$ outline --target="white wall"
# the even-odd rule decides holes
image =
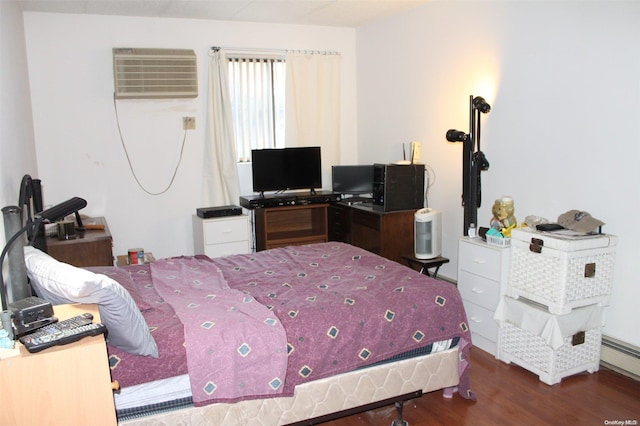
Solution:
[[[482,181],[483,203],[477,215],[481,226],[488,226],[493,200],[505,194],[515,197],[517,219],[536,214],[553,220],[569,209],[585,210],[607,223],[603,231],[620,236],[612,297],[605,333],[636,345],[640,345],[636,324],[640,323],[640,290],[635,263],[640,258],[638,216],[640,209],[640,166],[640,48],[640,2],[459,2],[433,2],[407,13],[357,30],[358,90],[358,143],[361,162],[388,161],[401,157],[401,142],[422,141],[422,157],[436,173],[429,199],[430,207],[443,211],[443,255],[453,260],[442,268],[440,274],[456,279],[458,237],[462,235],[461,180],[461,145],[447,142],[444,133],[451,128],[468,131],[468,96],[484,96],[492,107],[490,114],[482,116],[482,148],[491,164]]]
[[[0,6],[0,79],[0,110],[0,207],[18,205],[19,187],[24,174],[30,174],[33,178],[38,178],[31,110],[30,93],[28,80],[26,51],[22,13],[20,3],[1,1]],[[4,230],[4,221],[0,218],[0,240],[4,246],[5,237]]]
[[[208,53],[211,46],[281,49],[337,50],[342,56],[341,138],[343,143],[341,157],[345,162],[356,161],[355,30],[343,28],[240,23],[197,20],[134,18],[63,14],[24,13],[37,152],[46,203],[55,203],[76,195],[87,199],[89,205],[81,213],[97,216],[106,216],[114,239],[115,254],[125,254],[129,247],[141,247],[159,257],[194,253],[190,218],[202,204],[202,177],[208,73]],[[114,112],[113,91],[112,53],[113,47],[152,47],[193,49],[198,56],[199,96],[192,100],[136,101],[117,101],[120,128],[136,174],[145,191],[136,184],[124,153]],[[188,132],[183,158],[173,186],[160,196],[148,194],[161,192],[167,187],[178,159],[183,135],[182,116],[195,116],[197,130]],[[246,185],[243,194],[251,194],[251,187]]]

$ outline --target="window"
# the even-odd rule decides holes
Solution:
[[[251,161],[251,150],[266,148],[284,148],[285,116],[285,60],[275,58],[261,58],[229,57],[229,80],[234,128],[237,149],[238,161],[243,162]]]

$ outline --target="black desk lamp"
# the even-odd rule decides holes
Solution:
[[[0,288],[2,299],[2,311],[7,310],[8,300],[7,291],[2,273],[2,267],[5,258],[9,250],[15,241],[27,230],[29,235],[44,222],[54,222],[62,219],[72,213],[76,213],[87,205],[86,200],[78,197],[74,197],[55,206],[35,214],[33,221],[28,221],[27,224],[14,234],[7,242],[0,256]],[[21,283],[24,285],[28,285],[28,283]],[[22,252],[20,255],[23,256]]]

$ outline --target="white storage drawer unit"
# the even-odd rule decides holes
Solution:
[[[204,219],[195,215],[193,216],[194,248],[195,254],[204,254],[210,257],[219,257],[227,255],[246,253],[250,253],[250,235],[248,217],[247,215],[228,216],[217,218]]]
[[[497,358],[507,363],[515,363],[539,376],[540,381],[552,385],[560,382],[562,378],[584,371],[592,373],[599,370],[601,339],[601,330],[604,324],[604,308],[596,304],[587,306],[574,308],[568,315],[556,315],[549,313],[543,306],[504,297],[499,306],[495,318],[500,323],[499,332],[499,344]]]
[[[495,310],[501,297],[506,291],[509,262],[509,249],[490,245],[478,238],[472,238],[464,237],[459,240],[458,267],[458,288],[461,294],[467,315],[474,345],[494,355],[497,354],[498,326],[494,319]]]
[[[513,298],[525,298],[547,306],[551,313],[560,314],[567,314],[574,308],[594,304],[605,306],[609,304],[613,275],[617,237],[612,235],[604,235],[575,239],[565,239],[544,233],[513,229],[511,241],[511,266],[508,293]]]

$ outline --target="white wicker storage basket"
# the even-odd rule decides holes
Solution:
[[[540,380],[548,385],[552,385],[560,382],[562,378],[586,371],[592,373],[599,370],[601,338],[601,328],[589,330],[584,333],[584,342],[574,345],[573,336],[566,337],[564,345],[555,351],[545,343],[544,339],[528,331],[506,322],[499,328],[499,339],[498,358],[508,364],[512,362],[538,375]]]
[[[507,295],[516,298],[523,297],[547,306],[550,312],[557,314],[568,314],[573,308],[595,304],[605,306],[609,304],[615,260],[616,236],[599,237],[590,240],[558,241],[550,236],[513,230],[511,241],[511,258]],[[540,241],[542,246],[535,246],[531,241],[532,237]]]

